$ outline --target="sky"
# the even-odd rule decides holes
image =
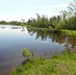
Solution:
[[[69,4],[74,2],[74,0],[0,0],[0,22],[1,20],[10,21],[14,21],[12,20],[17,21],[21,21],[21,19],[25,19],[26,22],[28,19],[34,17],[32,18],[36,18],[36,13],[40,14],[41,15],[45,15],[49,18],[53,16],[58,15],[61,10],[67,10],[67,8]]]

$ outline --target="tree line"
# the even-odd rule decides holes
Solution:
[[[66,10],[60,11],[60,15],[56,16],[54,16],[48,19],[47,16],[42,15],[41,17],[38,13],[36,13],[37,17],[37,19],[33,18],[28,19],[27,23],[25,23],[29,26],[43,28],[48,28],[52,30],[58,30],[63,29],[76,30],[76,1],[74,1],[74,2],[69,4],[68,9],[70,10],[64,11]]]
[[[63,29],[76,30],[76,1],[74,0],[74,2],[69,4],[68,7],[69,10],[64,11],[66,10],[64,10],[60,11],[60,15],[54,16],[50,18],[46,17],[48,16],[43,15],[41,16],[37,13],[36,12],[37,18],[38,19],[32,18],[28,19],[28,21],[26,22],[24,21],[26,20],[22,19],[23,22],[13,21],[8,22],[4,21],[0,21],[0,24],[6,24],[19,25],[24,25],[25,27],[25,25],[33,27],[43,28],[47,28],[51,30],[58,30]]]
[[[0,24],[4,24],[13,25],[21,25],[21,22],[15,21],[5,22],[7,21],[2,20],[1,22],[0,20]]]

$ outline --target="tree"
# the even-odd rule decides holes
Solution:
[[[62,19],[66,19],[68,16],[68,12],[66,11],[60,11],[60,14]]]
[[[68,5],[69,10],[72,14],[72,17],[71,17],[73,20],[72,24],[73,26],[72,25],[73,29],[75,29],[76,31],[76,1],[74,0],[74,2],[72,3],[70,3],[69,7]]]
[[[73,15],[76,16],[76,1],[74,0],[74,3],[70,3],[70,5],[68,6],[70,13],[71,11]]]
[[[26,20],[22,19],[20,20],[23,22]]]

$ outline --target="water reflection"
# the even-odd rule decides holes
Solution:
[[[7,25],[0,25],[0,29],[10,28],[11,29],[21,29],[21,26],[17,26]]]
[[[11,27],[11,29],[21,29],[21,27]]]
[[[0,27],[0,29],[5,29],[7,27]]]
[[[10,68],[11,65],[19,65],[23,64],[21,63],[24,59],[21,53],[22,48],[27,48],[28,50],[32,49],[34,54],[35,59],[36,58],[41,57],[46,57],[46,58],[59,53],[62,51],[71,49],[75,51],[76,47],[76,37],[72,37],[66,36],[63,35],[58,33],[58,34],[53,33],[49,32],[44,32],[41,30],[35,29],[31,29],[27,28],[26,30],[26,27],[20,26],[4,25],[0,25],[0,71],[3,70],[8,67]]]
[[[12,26],[8,25],[0,25],[0,29],[7,29],[5,28],[14,29],[12,30],[17,29],[21,29],[21,32],[25,31],[25,27],[23,26],[14,26],[10,25]]]
[[[44,40],[51,39],[53,43],[54,42],[61,44],[64,44],[65,48],[65,50],[69,50],[70,49],[75,50],[76,48],[76,37],[72,37],[63,35],[60,33],[56,33],[46,32],[34,29],[31,29],[27,28],[28,31],[31,36],[35,34],[36,34],[36,38],[34,39],[38,39],[41,38],[41,40]]]
[[[66,46],[66,50],[71,50],[76,51],[76,37],[69,37],[66,39],[65,48]]]
[[[25,27],[23,25],[21,28],[22,33],[24,30],[25,32]]]

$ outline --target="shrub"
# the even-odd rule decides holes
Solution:
[[[32,51],[31,53],[28,49],[24,48],[22,50],[22,54],[25,58],[26,56],[28,60],[33,60],[33,56]]]

